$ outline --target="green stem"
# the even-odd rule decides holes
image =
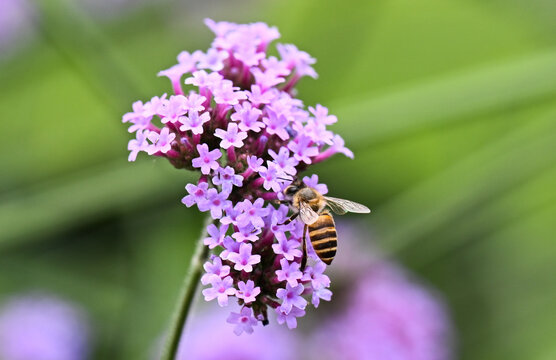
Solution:
[[[206,228],[212,221],[211,217],[207,215],[201,234],[197,243],[196,248],[190,263],[189,268],[183,283],[175,310],[173,315],[170,329],[161,359],[162,360],[174,360],[178,349],[179,344],[187,318],[189,311],[191,307],[202,272],[202,266],[207,259],[209,252],[209,248],[203,244],[203,240],[207,235]]]

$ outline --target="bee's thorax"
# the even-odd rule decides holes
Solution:
[[[314,211],[318,213],[324,208],[325,204],[324,199],[320,193],[314,189],[309,187],[306,187],[301,189],[294,195],[292,205],[293,203],[294,208],[299,208],[301,202],[309,204]]]

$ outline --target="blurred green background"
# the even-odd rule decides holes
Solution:
[[[30,289],[46,290],[78,302],[90,312],[95,331],[95,359],[142,359],[152,350],[152,344],[166,326],[202,222],[198,212],[179,203],[191,174],[173,169],[166,161],[139,156],[137,163],[128,163],[126,147],[130,137],[120,119],[133,101],[172,91],[168,79],[155,77],[157,72],[175,63],[175,56],[182,50],[207,49],[213,36],[203,24],[204,17],[239,22],[264,21],[279,28],[282,42],[293,43],[316,58],[319,80],[303,79],[298,93],[307,105],[321,103],[340,119],[331,129],[342,135],[355,154],[355,161],[340,156],[310,169],[329,185],[332,195],[360,201],[374,210],[368,220],[382,248],[443,293],[453,315],[460,359],[556,359],[556,281],[556,49],[555,2],[540,0],[511,0],[237,1],[27,1],[17,40],[1,48],[0,67],[1,160],[0,200],[0,299]]]

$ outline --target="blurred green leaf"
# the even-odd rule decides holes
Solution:
[[[555,326],[550,315],[556,310],[556,289],[552,277],[554,266],[553,255],[548,249],[553,247],[552,239],[548,234],[554,233],[553,219],[556,215],[556,206],[550,205],[528,214],[459,250],[428,265],[426,275],[431,276],[449,298],[459,329],[459,335],[463,358],[484,359],[512,359],[535,358],[552,347],[552,336]],[[500,346],[507,342],[508,346]]]
[[[479,67],[444,76],[435,80],[424,82],[382,95],[368,95],[362,99],[338,101],[337,112],[342,121],[338,122],[337,129],[346,140],[348,147],[352,144],[356,148],[428,127],[450,124],[456,122],[469,121],[470,117],[496,112],[507,108],[531,104],[553,98],[556,93],[556,83],[552,74],[556,73],[556,50],[552,49],[483,67]]]
[[[538,51],[553,44],[539,30],[540,23],[511,10],[506,6],[493,7],[487,2],[426,0],[415,2],[410,0],[374,1],[355,0],[347,4],[336,1],[284,1],[273,3],[267,17],[269,22],[278,26],[283,36],[281,41],[294,43],[317,59],[316,69],[320,76],[319,81],[305,81],[300,84],[300,93],[308,104],[336,99],[340,97],[356,97],[360,94],[404,87],[411,83],[419,83],[433,77],[463,69],[471,70],[486,63],[495,63],[525,54]]]
[[[127,212],[148,206],[159,201],[158,197],[173,194],[168,200],[176,202],[186,183],[192,181],[193,172],[176,171],[164,161],[152,161],[129,164],[118,162],[99,168],[93,168],[78,174],[32,188],[14,192],[4,197],[0,205],[0,227],[2,231],[0,238],[0,248],[18,242],[27,241],[50,234],[60,229],[68,229],[74,224],[85,223],[110,213]]]
[[[556,191],[552,190],[556,188],[556,166],[552,166],[548,170],[530,178],[522,185],[510,191],[501,194],[499,198],[492,199],[480,207],[475,207],[458,219],[436,229],[433,238],[419,243],[419,249],[413,249],[410,262],[413,266],[422,267],[448,256],[453,256],[461,249],[475,242],[480,242],[497,231],[510,226],[521,219],[526,218],[556,203]],[[540,251],[548,244],[544,244],[536,251]],[[525,241],[527,247],[531,246],[531,242]],[[550,237],[550,233],[546,233],[545,237]]]
[[[132,254],[133,265],[130,272],[130,284],[133,290],[129,295],[128,307],[125,311],[121,329],[125,340],[124,346],[125,358],[133,359],[142,358],[147,354],[154,353],[157,340],[161,340],[164,333],[169,325],[171,314],[190,261],[190,257],[203,223],[203,216],[193,209],[187,209],[180,204],[178,209],[174,208],[160,211],[155,214],[145,214],[127,218],[125,227],[129,240],[129,246],[133,249]],[[153,224],[146,229],[140,225],[146,222]]]
[[[414,187],[381,207],[375,215],[375,220],[382,229],[382,241],[385,247],[393,251],[398,251],[413,241],[424,237],[433,230],[449,222],[455,222],[458,215],[475,207],[495,196],[499,196],[521,182],[529,180],[540,172],[556,165],[556,154],[551,150],[556,139],[556,110],[551,107],[544,110],[536,110],[535,119],[531,119],[501,138],[493,141],[488,145],[474,152],[441,173]]]

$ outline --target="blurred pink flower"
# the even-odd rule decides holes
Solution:
[[[238,311],[230,315],[228,310],[218,308],[210,305],[210,311],[194,314],[192,318],[188,323],[180,344],[176,360],[292,360],[299,359],[296,337],[285,328],[273,323],[257,331],[253,331],[252,327],[260,327],[259,322],[253,319],[251,310],[245,307],[241,308],[237,307]],[[236,336],[232,330],[250,332],[244,336]],[[246,320],[241,319],[244,313]]]
[[[364,224],[338,219],[337,224],[338,236],[341,240],[331,275],[341,283],[344,290],[343,298],[335,299],[343,306],[325,319],[310,336],[309,354],[321,351],[319,355],[306,357],[310,359],[328,360],[337,359],[355,360],[376,359],[401,360],[445,360],[452,359],[453,331],[448,312],[439,296],[431,289],[427,288],[399,265],[385,259],[372,241],[372,230],[365,228]],[[321,349],[323,344],[327,344],[327,350],[323,354]]]
[[[2,0],[0,3],[0,58],[13,47],[18,47],[25,39],[32,29],[32,19],[35,8],[27,0]]]
[[[0,310],[0,359],[11,360],[83,360],[88,358],[88,327],[83,313],[73,305],[55,297],[40,295],[29,295],[20,297],[15,297],[4,303]]]
[[[390,263],[377,262],[361,273],[351,286],[352,288],[350,295],[346,297],[343,310],[329,318],[314,332],[310,343],[314,353],[320,352],[319,357],[310,357],[316,359],[339,359],[354,360],[377,359],[402,360],[446,360],[451,358],[451,327],[445,310],[437,298],[425,288],[413,281],[398,267]],[[323,355],[322,344],[327,344],[327,350]]]

